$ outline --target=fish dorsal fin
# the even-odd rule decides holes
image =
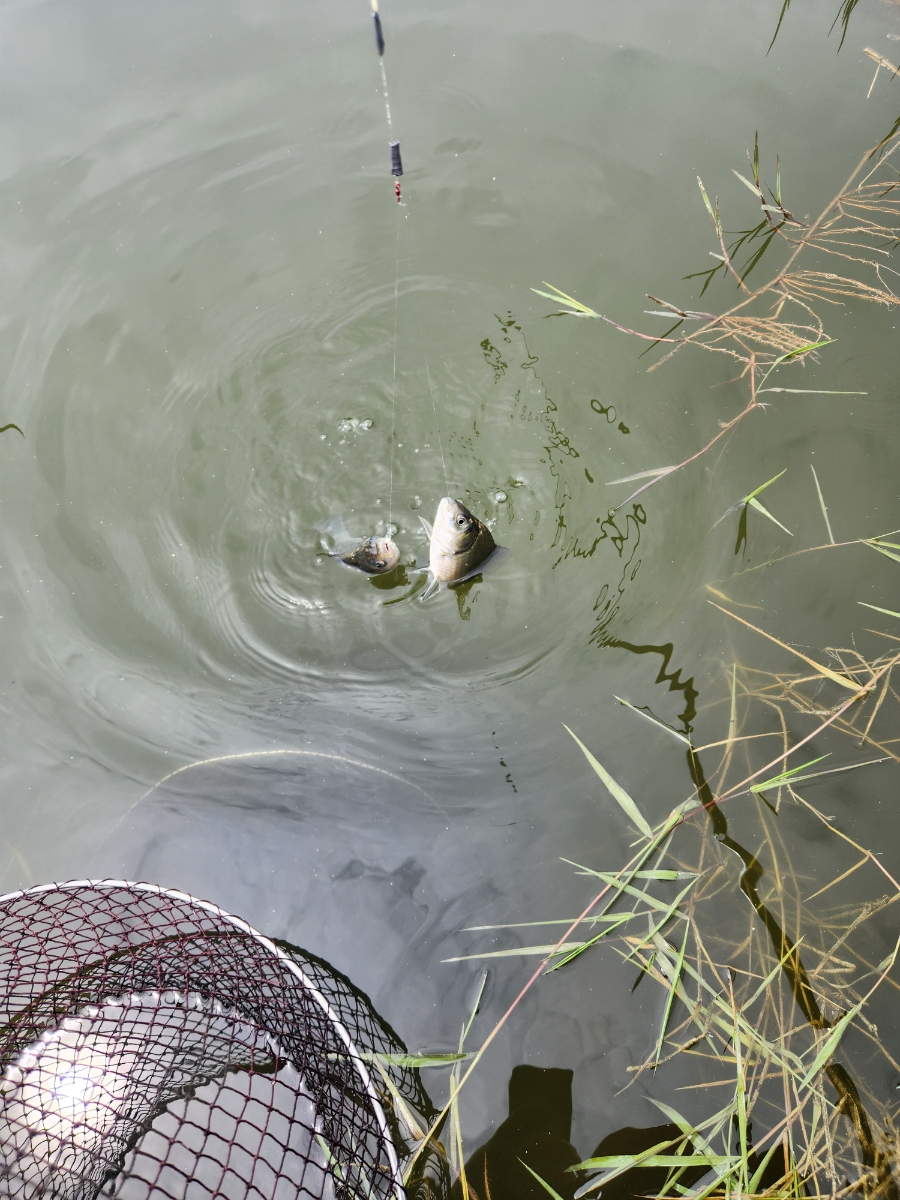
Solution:
[[[455,586],[479,575],[485,576],[497,569],[511,554],[511,549],[501,546],[495,546],[489,555],[476,567],[458,579],[452,581],[449,586]]]
[[[433,536],[433,526],[427,519],[420,515],[419,519],[427,534],[430,540]]]

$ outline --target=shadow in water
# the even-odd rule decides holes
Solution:
[[[514,1068],[509,1081],[509,1115],[487,1142],[472,1155],[466,1164],[466,1178],[470,1196],[493,1200],[545,1200],[548,1193],[523,1164],[535,1172],[565,1200],[571,1200],[581,1178],[567,1169],[582,1160],[571,1141],[573,1071],[559,1068],[541,1068],[520,1064]],[[457,1180],[451,1192],[451,1200],[462,1200],[462,1185]]]
[[[515,1067],[509,1080],[509,1115],[487,1142],[468,1159],[465,1170],[469,1195],[478,1200],[544,1200],[548,1193],[533,1172],[564,1200],[571,1200],[588,1175],[570,1169],[584,1160],[570,1141],[572,1117],[572,1070],[521,1065]],[[623,1127],[604,1136],[588,1157],[593,1158],[641,1154],[653,1147],[681,1139],[681,1131],[675,1123],[648,1127]],[[624,1172],[601,1189],[600,1200],[632,1200],[662,1194],[672,1173],[669,1167],[640,1167]],[[776,1154],[765,1167],[758,1191],[776,1185],[785,1167]],[[683,1189],[695,1186],[710,1170],[707,1164],[684,1170],[677,1182]],[[452,1200],[462,1200],[462,1186],[457,1180],[450,1194]],[[751,1173],[761,1165],[754,1150],[749,1157]],[[684,1153],[693,1153],[693,1145],[688,1141]]]
[[[680,731],[684,736],[689,736],[692,731],[692,723],[697,713],[696,705],[699,694],[695,686],[693,675],[682,681],[682,668],[677,668],[673,671],[668,670],[675,650],[673,642],[662,645],[638,645],[618,639],[604,639],[598,643],[601,648],[611,648],[622,649],[636,655],[658,654],[663,660],[654,683],[659,684],[667,683],[670,691],[683,693],[685,707],[678,717],[682,727]],[[668,724],[655,714],[653,714],[655,720],[663,724]],[[644,705],[642,711],[651,712]]]

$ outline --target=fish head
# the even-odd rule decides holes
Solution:
[[[455,553],[465,552],[477,539],[482,526],[480,521],[471,513],[461,501],[448,497],[443,497],[439,504],[434,525],[434,534],[444,548]]]
[[[372,536],[358,544],[355,548],[340,556],[346,564],[370,574],[385,574],[391,571],[398,565],[400,556],[398,548],[391,538]]]
[[[398,547],[391,538],[372,537],[374,558],[373,563],[378,573],[386,573],[393,570],[399,564],[400,554]]]

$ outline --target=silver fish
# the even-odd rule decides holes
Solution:
[[[324,535],[323,544],[327,553],[345,564],[368,574],[379,575],[392,571],[399,564],[400,556],[398,548],[390,537],[371,536],[363,539],[353,538],[347,531],[341,518],[335,518],[319,526],[319,532]],[[326,545],[324,538],[329,539],[330,545]]]
[[[461,501],[444,496],[439,504],[433,528],[424,518],[420,519],[430,538],[429,585],[421,598],[425,599],[441,586],[453,586],[473,577],[495,569],[511,553],[507,548],[496,545],[488,528],[469,511]]]

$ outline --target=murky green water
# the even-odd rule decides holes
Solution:
[[[860,6],[837,58],[831,0],[796,5],[767,58],[777,3],[394,3],[383,6],[394,131],[404,151],[403,209],[394,203],[382,95],[367,6],[254,0],[126,6],[21,1],[0,10],[0,350],[3,419],[22,426],[0,438],[2,506],[3,887],[100,874],[151,880],[193,892],[326,957],[353,977],[413,1046],[453,1044],[479,966],[441,963],[486,945],[462,927],[576,913],[585,894],[560,855],[618,867],[631,836],[561,725],[570,724],[656,820],[692,790],[680,746],[615,703],[618,694],[709,741],[726,734],[724,666],[736,657],[781,667],[780,652],[731,626],[707,604],[710,582],[775,635],[804,646],[875,644],[861,600],[896,609],[896,564],[857,547],[730,579],[734,571],[825,538],[808,464],[815,463],[839,541],[900,527],[893,442],[898,433],[895,313],[851,306],[830,318],[840,338],[801,386],[866,391],[865,397],[781,397],[706,460],[608,518],[623,492],[605,481],[686,458],[746,403],[727,363],[687,353],[649,376],[637,343],[595,322],[546,318],[553,307],[529,290],[547,280],[624,323],[654,329],[645,292],[690,305],[713,244],[695,178],[722,197],[729,229],[752,223],[752,199],[734,178],[757,129],[769,161],[778,151],[792,210],[817,212],[900,109],[898,86],[883,80],[867,102],[869,44],[889,55],[900,21],[889,5]],[[638,1087],[615,1100],[627,1066],[648,1052],[658,1000],[608,958],[532,993],[470,1087],[465,1123],[473,1138],[495,1121],[511,1065],[523,1061],[576,1068],[576,1145],[588,1147],[613,1125],[654,1120]],[[361,534],[395,521],[406,559],[427,554],[419,523],[447,490],[464,498],[514,556],[489,580],[420,604],[413,578],[372,582],[318,555],[316,524],[338,513]],[[884,767],[817,792],[865,841],[893,842],[893,777]],[[751,515],[747,548],[735,558],[736,517],[709,531],[730,504],[785,467],[768,505],[794,537]],[[485,1032],[524,979],[520,960],[498,960],[478,1029]],[[160,778],[192,762],[245,755],[185,771],[141,799]]]

